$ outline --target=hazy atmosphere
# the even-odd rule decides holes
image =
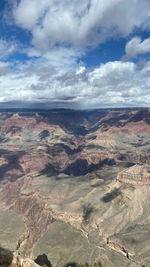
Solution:
[[[150,40],[149,36],[150,30],[150,0],[74,0],[70,1],[66,0],[61,1],[53,0],[0,0],[0,107],[21,106],[41,106],[51,108],[57,107],[83,109],[107,107],[137,107],[149,106],[150,100]]]

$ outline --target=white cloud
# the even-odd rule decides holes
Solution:
[[[150,87],[150,79],[148,79],[146,83],[146,85],[149,89]]]
[[[14,5],[14,15],[17,23],[24,28],[31,30],[35,25],[39,23],[39,19],[43,16],[46,9],[47,8],[48,8],[52,1],[48,0],[39,1],[35,0],[21,0],[19,4]]]
[[[62,47],[54,47],[44,53],[44,58],[46,58],[52,66],[60,68],[68,69],[69,68],[74,68],[75,64],[76,66],[76,61],[78,57],[80,57],[85,53],[81,50],[83,49],[77,49]],[[41,54],[40,50],[30,49],[31,48],[24,50],[28,56],[32,56],[42,57],[42,52]]]
[[[145,39],[142,43],[142,41],[140,37],[135,37],[131,39],[126,45],[126,46],[125,50],[126,54],[123,58],[123,59],[127,59],[136,57],[138,55],[144,54],[150,52],[150,38]]]
[[[12,65],[12,63],[8,62],[0,61],[0,76],[3,76],[3,79],[5,79],[5,75],[6,75],[11,72],[11,69],[10,69]]]
[[[12,43],[7,41],[3,39],[0,39],[0,59],[2,59],[6,58],[11,54],[15,52],[17,46],[16,43]]]
[[[78,68],[74,70],[65,72],[52,68],[48,63],[40,61],[42,62],[33,62],[32,66],[27,64],[20,66],[21,71],[12,71],[5,74],[5,80],[3,74],[0,78],[0,101],[15,101],[42,102],[59,103],[59,106],[65,107],[88,108],[105,107],[128,106],[144,106],[149,105],[148,99],[150,99],[149,77],[150,67],[150,63],[147,63],[143,69],[136,68],[136,64],[129,62],[122,62],[118,61],[114,62],[109,62],[94,69],[87,69],[80,64]]]
[[[108,62],[92,69],[88,69],[82,64],[77,64],[79,58],[86,54],[89,48],[95,48],[95,46],[102,43],[109,37],[125,37],[132,33],[135,28],[141,27],[146,28],[150,27],[150,0],[144,0],[64,0],[60,1],[56,0],[11,0],[13,3],[13,16],[15,24],[30,32],[31,38],[29,46],[25,47],[2,40],[0,40],[0,101],[28,101],[35,102],[39,101],[55,103],[59,103],[64,107],[93,108],[98,107],[121,106],[143,106],[149,104],[150,94],[150,62],[141,62],[142,68],[138,68],[134,63],[117,61],[113,62]],[[126,44],[126,58],[130,58],[150,51],[150,37],[142,42],[140,38],[136,37]],[[31,58],[27,63],[17,63],[17,68],[10,67],[2,61],[17,49]]]
[[[11,64],[8,62],[6,62],[0,61],[0,70],[4,69],[10,66]]]
[[[46,57],[51,51],[56,49],[59,47],[67,49],[81,48],[84,49],[88,46],[94,46],[99,44],[104,41],[107,37],[114,36],[128,36],[136,27],[140,27],[143,25],[149,27],[150,15],[150,0],[79,0],[71,0],[73,1],[65,0],[61,1],[55,0],[44,0],[40,1],[34,0],[20,0],[18,4],[16,0],[16,4],[13,10],[14,19],[16,24],[32,33],[32,44],[37,54],[41,54]]]

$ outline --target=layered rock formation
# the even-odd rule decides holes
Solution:
[[[148,165],[137,165],[137,164],[131,167],[126,170],[124,170],[118,174],[117,178],[117,182],[118,181],[122,183],[137,186],[150,186],[150,166]]]
[[[82,112],[78,111],[73,111],[21,112],[1,112],[0,120],[0,210],[5,213],[14,212],[13,218],[15,226],[17,215],[24,226],[20,230],[18,240],[11,235],[13,250],[17,249],[21,254],[36,258],[40,255],[46,253],[54,266],[60,267],[71,261],[77,261],[81,256],[81,262],[94,262],[98,259],[102,260],[105,266],[132,266],[133,260],[126,258],[109,250],[113,248],[120,253],[125,248],[124,255],[127,251],[132,253],[135,263],[149,265],[148,252],[148,245],[141,251],[140,242],[145,245],[146,235],[141,234],[136,246],[130,246],[131,241],[126,242],[129,232],[133,238],[132,230],[138,224],[148,229],[149,219],[150,195],[149,191],[150,181],[150,171],[149,167],[150,157],[150,130],[149,109],[135,110],[123,110],[102,110]],[[0,239],[3,247],[10,246],[5,240],[11,230],[5,216],[0,226]],[[109,247],[101,240],[105,234],[112,240],[117,235],[117,242],[110,241]]]

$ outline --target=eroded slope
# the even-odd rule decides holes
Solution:
[[[107,266],[141,266],[150,264],[149,253],[150,242],[147,234],[150,220],[148,211],[150,206],[149,175],[150,128],[149,119],[150,111],[143,110],[110,110],[86,112],[64,111],[58,111],[31,113],[1,113],[0,120],[0,140],[1,144],[0,171],[0,200],[1,218],[5,221],[4,213],[15,214],[17,222],[20,226],[19,216],[23,216],[22,222],[23,226],[17,236],[12,224],[15,237],[11,243],[11,249],[17,249],[23,254],[35,258],[41,254],[46,253],[54,266],[62,266],[68,262],[78,261],[91,263],[100,259]],[[9,246],[2,232],[8,231],[9,227],[4,223],[1,230],[0,237],[4,246]],[[10,220],[13,221],[13,215]]]

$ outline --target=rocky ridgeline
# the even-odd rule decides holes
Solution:
[[[0,266],[3,267],[36,267],[40,266],[36,264],[33,260],[29,259],[25,258],[27,259],[22,259],[18,253],[16,252],[12,253],[11,251],[0,248]]]
[[[127,250],[121,245],[115,242],[108,240],[110,239],[104,236],[103,239],[104,242],[112,249],[118,252],[123,254],[125,257],[129,258],[129,254]]]
[[[137,186],[150,186],[150,166],[146,165],[139,165],[137,164],[119,173],[117,177],[117,181],[121,182],[122,183]]]

